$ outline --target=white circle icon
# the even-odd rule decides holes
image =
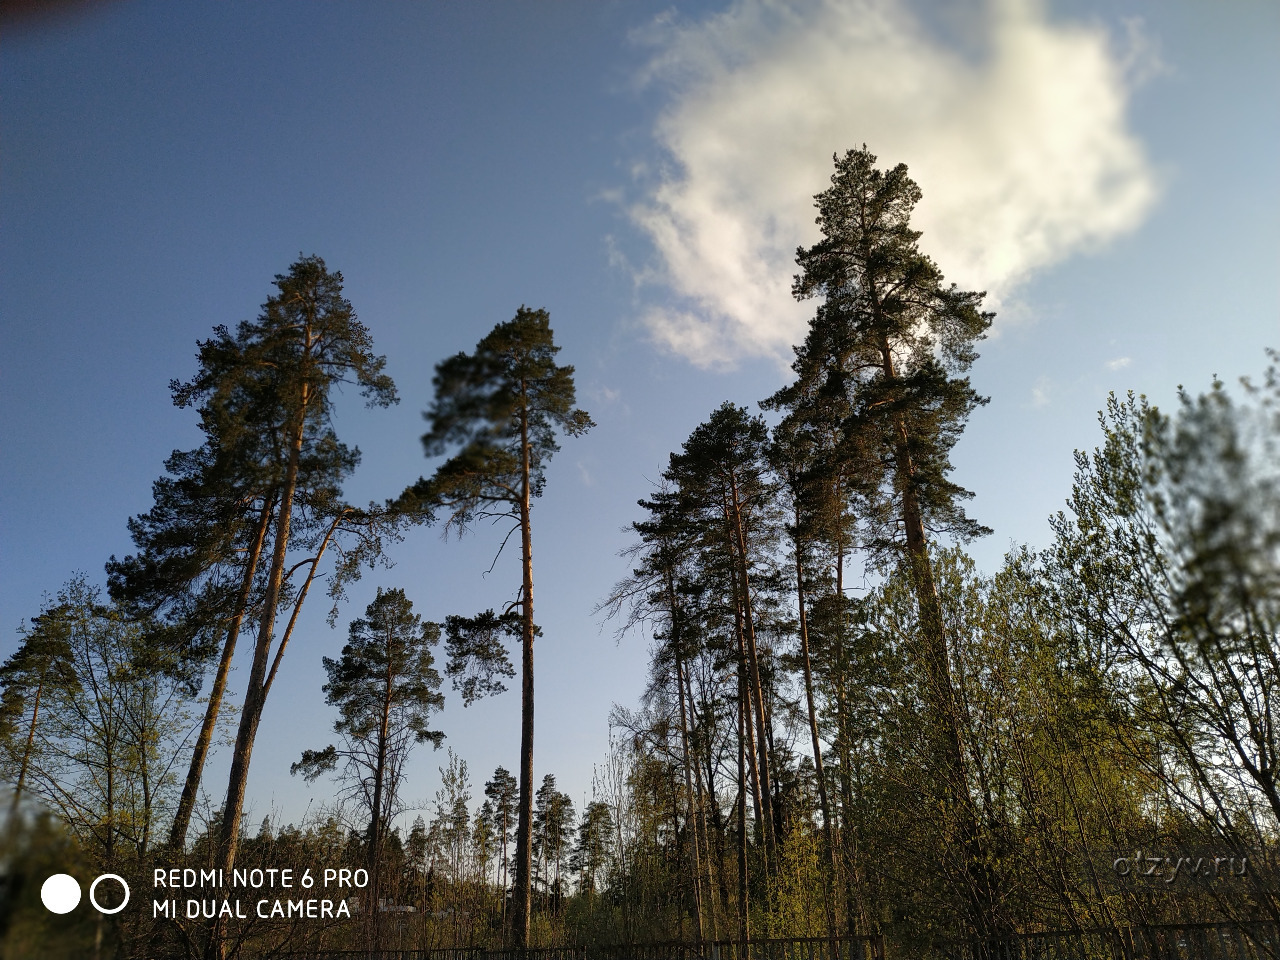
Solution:
[[[131,891],[126,881],[117,874],[103,874],[96,878],[92,883],[89,890],[89,899],[94,908],[104,915],[110,915],[120,912],[129,902]],[[107,879],[116,880],[124,889],[124,899],[118,906],[108,909],[99,905],[95,898],[96,889],[101,882]],[[79,898],[78,885],[76,891],[77,901]]]
[[[67,914],[79,904],[82,894],[80,886],[73,876],[60,872],[47,878],[41,888],[41,899],[45,907],[51,912],[57,914]]]

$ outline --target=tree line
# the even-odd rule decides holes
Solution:
[[[313,256],[294,263],[256,319],[200,342],[198,375],[172,385],[175,404],[197,410],[205,442],[168,459],[150,511],[129,520],[136,553],[107,562],[107,594],[80,577],[34,619],[4,669],[0,754],[16,823],[26,796],[40,798],[94,869],[124,872],[160,860],[230,868],[267,857],[364,869],[356,920],[319,928],[212,919],[164,924],[114,919],[92,931],[99,947],[124,958],[163,948],[219,959],[300,941],[433,947],[878,935],[918,953],[955,941],[993,946],[1017,932],[1222,919],[1279,919],[1280,743],[1276,727],[1280,678],[1280,374],[1181,397],[1170,414],[1133,395],[1109,400],[1097,451],[1077,454],[1073,490],[1046,549],[1014,548],[994,575],[979,573],[964,546],[989,531],[966,513],[949,457],[980,397],[966,376],[992,318],[980,293],[956,289],[921,250],[910,217],[922,194],[903,165],[881,170],[866,147],[836,157],[830,186],[815,197],[822,240],[798,251],[794,296],[817,304],[789,384],[750,409],[727,401],[691,432],[637,510],[626,574],[597,611],[652,641],[649,681],[641,703],[613,709],[611,746],[580,814],[550,774],[534,781],[534,592],[531,509],[560,440],[590,429],[544,312],[523,307],[476,346],[437,365],[423,448],[437,470],[381,503],[353,506],[340,490],[360,459],[333,431],[331,389],[350,382],[376,407],[397,402],[396,389],[342,291],[342,277]],[[294,773],[336,780],[335,809],[300,827],[244,824],[245,785],[264,705],[310,589],[319,578],[334,601],[415,525],[460,532],[497,520],[501,547],[518,540],[522,581],[506,606],[425,623],[403,590],[380,587],[337,659],[323,659],[337,742],[303,751]],[[416,745],[443,741],[431,718],[444,704],[436,652],[463,703],[503,692],[519,670],[522,711],[517,773],[496,769],[478,804],[465,761],[450,751],[432,813],[401,832],[405,760]],[[191,836],[210,749],[235,732],[225,798]],[[254,647],[238,716],[226,704],[230,667],[246,624]]]

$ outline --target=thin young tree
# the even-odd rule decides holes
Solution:
[[[100,590],[76,576],[38,617],[19,651],[0,668],[0,707],[16,715],[22,735],[0,742],[0,773],[56,811],[86,853],[105,869],[122,868],[147,856],[158,824],[172,807],[173,773],[185,727],[187,690],[148,640],[143,626],[100,600]]]
[[[342,764],[341,774],[368,819],[369,901],[375,906],[382,886],[382,855],[390,821],[399,811],[399,792],[406,762],[414,746],[429,742],[437,749],[445,734],[430,727],[430,717],[444,707],[441,682],[431,649],[439,640],[440,626],[420,619],[402,589],[379,590],[362,618],[351,621],[348,640],[338,660],[322,658],[329,682],[323,687],[327,703],[338,708],[340,715],[333,729],[343,737],[343,745],[304,751],[301,760],[290,768],[311,781]]]
[[[531,900],[534,719],[534,671],[533,648],[535,636],[531,513],[532,501],[544,492],[546,464],[558,449],[557,432],[577,437],[594,425],[587,412],[576,408],[573,368],[554,363],[559,349],[554,343],[547,312],[521,307],[512,320],[497,325],[477,346],[473,354],[460,353],[438,364],[434,379],[435,399],[426,414],[431,429],[422,437],[426,456],[433,457],[458,449],[434,474],[406,490],[405,501],[443,507],[449,512],[446,530],[461,532],[482,519],[511,522],[502,542],[520,534],[522,579],[519,595],[510,608],[521,610],[522,692],[520,782],[513,908],[513,932],[517,947],[528,946]]]
[[[485,796],[492,804],[494,825],[501,850],[501,868],[499,887],[502,898],[501,917],[503,929],[506,929],[506,909],[508,874],[508,848],[511,832],[512,819],[516,811],[518,785],[516,779],[501,765],[495,769],[492,779],[486,782],[484,788]]]
[[[1158,785],[1167,805],[1233,851],[1256,857],[1263,865],[1252,882],[1260,910],[1280,922],[1280,901],[1272,878],[1279,867],[1274,842],[1280,830],[1280,494],[1280,369],[1270,368],[1263,387],[1243,381],[1243,396],[1235,399],[1220,380],[1198,397],[1183,391],[1172,414],[1162,412],[1143,399],[1111,397],[1101,420],[1106,440],[1092,455],[1076,452],[1077,470],[1067,512],[1051,519],[1057,537],[1047,570],[1058,603],[1084,642],[1103,651],[1127,687],[1139,682],[1145,696],[1133,696],[1132,715],[1159,740],[1158,750],[1130,733],[1120,740]]]
[[[659,693],[654,687],[674,689],[678,712],[681,762],[684,777],[689,867],[699,942],[704,936],[704,908],[702,874],[703,856],[700,837],[706,838],[705,819],[699,831],[701,790],[695,790],[698,762],[690,746],[690,730],[693,707],[688,691],[688,665],[702,637],[689,602],[689,578],[700,525],[689,503],[669,480],[664,480],[651,499],[638,501],[649,517],[630,526],[641,538],[623,554],[637,563],[630,576],[617,583],[607,599],[596,608],[612,618],[628,610],[618,635],[642,624],[648,624],[658,645],[653,652],[654,683],[646,697]]]

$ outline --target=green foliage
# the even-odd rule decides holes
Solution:
[[[522,469],[527,454],[529,494],[540,497],[545,485],[545,464],[559,449],[556,432],[578,437],[594,424],[584,410],[576,409],[572,366],[557,366],[554,359],[560,348],[554,344],[547,311],[521,307],[512,320],[498,325],[479,342],[473,354],[460,353],[438,365],[433,381],[435,399],[425,415],[431,428],[422,438],[425,454],[432,458],[456,447],[461,449],[437,469],[431,481],[421,481],[408,492],[422,502],[447,506],[450,525],[461,532],[473,519],[492,516],[496,504],[508,504],[507,516],[521,499]]]
[[[652,637],[649,679],[638,707],[612,710],[610,752],[580,818],[550,773],[533,792],[533,587],[530,512],[560,438],[591,428],[543,311],[521,308],[476,345],[438,364],[423,451],[444,461],[393,502],[357,509],[340,492],[360,458],[333,430],[333,387],[351,383],[376,407],[396,402],[395,388],[342,290],[342,277],[314,256],[295,261],[257,317],[200,343],[196,377],[172,386],[175,403],[197,409],[204,442],[167,459],[149,510],[129,520],[136,553],[108,562],[111,603],[77,577],[24,629],[18,651],[0,667],[0,775],[14,787],[0,860],[0,946],[7,956],[75,956],[102,930],[103,955],[276,954],[283,950],[570,945],[882,933],[893,956],[1000,952],[1009,932],[1280,917],[1280,371],[1232,392],[1221,382],[1163,412],[1135,396],[1109,398],[1097,451],[1076,454],[1076,481],[1046,553],[1015,547],[993,575],[980,574],[961,544],[985,531],[961,507],[970,493],[951,481],[951,451],[980,398],[965,377],[991,319],[979,294],[946,285],[909,223],[921,193],[902,165],[882,171],[865,147],[836,158],[830,187],[816,197],[822,241],[797,253],[796,297],[820,300],[789,385],[761,404],[782,414],[771,435],[763,418],[726,402],[690,433],[633,525],[632,569],[600,607]],[[379,589],[336,659],[323,658],[339,743],[303,752],[292,773],[338,776],[340,802],[303,827],[241,824],[249,762],[266,696],[326,550],[333,598],[409,524],[430,521],[439,509],[457,534],[481,520],[503,520],[521,541],[522,590],[503,610],[445,619],[446,672],[466,703],[504,691],[515,670],[507,644],[520,641],[523,702],[519,779],[498,766],[477,809],[466,762],[450,750],[431,812],[400,835],[407,758],[415,747],[444,740],[430,723],[444,704],[432,650],[443,629],[416,616],[403,590]],[[368,867],[359,924],[232,923],[216,931],[184,919],[54,923],[36,905],[34,876],[120,871],[143,885],[174,803],[189,703],[218,643],[223,652],[165,866]],[[183,840],[242,620],[256,619],[257,633],[227,797],[188,853]],[[1250,860],[1242,878],[1187,873],[1149,884],[1115,866],[1141,851],[1208,860],[1225,853]],[[518,843],[511,890],[507,847]]]
[[[421,621],[402,589],[378,589],[375,599],[366,607],[365,617],[351,621],[348,639],[339,659],[321,658],[329,680],[324,687],[327,702],[340,712],[333,729],[343,737],[343,745],[305,751],[301,760],[290,768],[311,781],[343,762],[342,777],[348,790],[375,824],[388,822],[399,810],[399,791],[404,765],[414,745],[428,742],[438,748],[445,734],[430,728],[431,716],[443,708],[444,700],[439,691],[441,681],[431,649],[439,640],[439,625]]]
[[[979,310],[983,295],[945,286],[941,272],[916,246],[921,233],[910,228],[910,217],[922,193],[902,163],[886,171],[875,168],[876,158],[865,147],[836,157],[830,188],[815,197],[823,241],[797,252],[798,274],[792,291],[799,298],[823,297],[804,343],[796,348],[796,383],[776,393],[767,403],[786,409],[820,435],[835,427],[842,436],[830,454],[854,466],[837,471],[855,485],[864,546],[879,555],[899,544],[904,497],[917,501],[924,525],[933,531],[968,538],[990,532],[966,516],[959,502],[973,495],[946,478],[951,469],[949,454],[974,407],[985,402],[961,374],[976,360],[975,342],[982,339],[993,315]]]
[[[441,786],[434,798],[434,816],[429,826],[428,839],[431,859],[446,875],[456,882],[466,879],[471,867],[467,854],[471,840],[470,817],[471,786],[466,762],[459,757],[450,749],[446,766],[440,768]]]
[[[54,809],[89,857],[106,868],[147,855],[158,827],[173,800],[174,768],[188,719],[183,704],[183,689],[148,642],[144,627],[125,618],[118,609],[100,603],[100,591],[80,577],[67,583],[52,604],[36,617],[18,652],[0,668],[0,701],[4,706],[8,735],[0,739],[0,769],[8,780]]]
[[[500,677],[512,678],[515,674],[503,641],[519,639],[522,628],[522,616],[513,610],[499,616],[491,609],[470,618],[452,615],[445,620],[447,662],[446,672],[453,680],[454,688],[462,694],[464,706],[484,697],[505,692],[506,688]]]
[[[1070,511],[1053,518],[1057,539],[1050,561],[1057,603],[1071,614],[1079,648],[1092,651],[1117,691],[1125,687],[1124,706],[1132,731],[1120,741],[1159,792],[1153,829],[1165,837],[1200,829],[1237,855],[1250,850],[1264,879],[1279,866],[1275,843],[1280,831],[1280,743],[1274,723],[1280,687],[1280,464],[1277,373],[1272,368],[1263,387],[1243,383],[1244,403],[1237,402],[1217,380],[1209,393],[1194,397],[1182,391],[1177,411],[1168,416],[1140,399],[1112,397],[1102,421],[1106,442],[1091,455],[1078,454]],[[1269,879],[1254,883],[1254,894],[1269,916],[1280,917],[1280,907]]]

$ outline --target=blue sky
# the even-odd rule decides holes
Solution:
[[[999,316],[972,377],[992,402],[977,412],[956,451],[957,479],[978,494],[970,512],[996,532],[972,549],[987,570],[1014,541],[1042,545],[1070,487],[1072,449],[1093,446],[1106,391],[1133,389],[1167,404],[1179,383],[1195,389],[1265,367],[1264,346],[1280,346],[1280,13],[1274,3],[960,1],[952,5],[810,0],[680,4],[564,1],[559,3],[104,3],[5,28],[0,61],[0,657],[16,647],[19,626],[76,570],[98,578],[107,556],[129,551],[125,519],[146,508],[167,453],[199,443],[193,415],[169,405],[167,382],[193,374],[195,343],[215,325],[251,317],[298,252],[319,254],[338,270],[403,396],[392,410],[364,411],[353,394],[339,409],[339,432],[365,456],[347,492],[356,500],[389,497],[430,468],[418,442],[435,362],[474,343],[522,304],[546,309],[597,429],[564,445],[534,516],[538,607],[536,777],[553,771],[579,804],[605,751],[610,704],[633,704],[645,680],[645,638],[615,639],[591,610],[627,568],[616,554],[669,453],[724,399],[751,405],[784,383],[789,352],[813,307],[788,298],[794,246],[815,241],[811,196],[826,186],[832,152],[866,143],[885,164],[907,162],[922,188],[922,244],[951,281],[986,290]],[[288,763],[330,739],[320,656],[333,655],[378,585],[403,587],[425,617],[467,614],[511,600],[519,581],[513,554],[484,576],[499,538],[484,529],[458,543],[421,529],[394,550],[395,568],[366,576],[330,631],[317,602],[290,649],[262,725],[249,786],[253,812],[293,819],[330,788],[290,779]],[[480,788],[497,763],[516,768],[519,704],[511,694],[465,709],[454,696],[440,723]],[[424,748],[409,771],[408,799],[429,800],[444,756]],[[205,780],[216,805],[225,783],[225,750]]]

